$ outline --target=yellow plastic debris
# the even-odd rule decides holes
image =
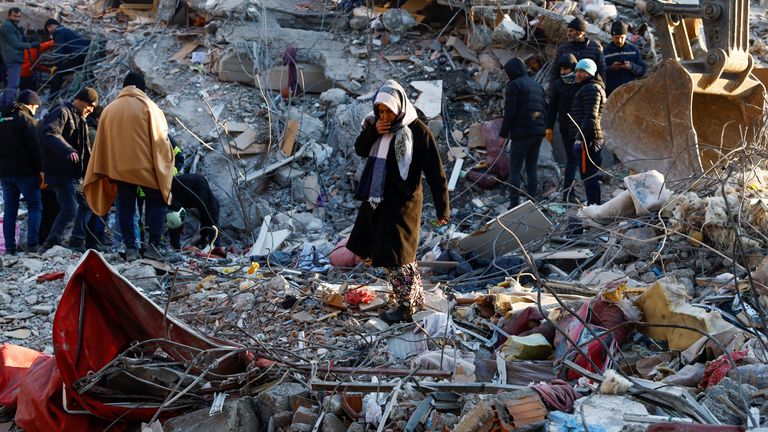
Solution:
[[[254,274],[260,267],[259,263],[257,262],[253,262],[248,269],[247,272],[250,275]]]

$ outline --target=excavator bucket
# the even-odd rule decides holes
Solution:
[[[647,10],[653,19],[664,61],[661,67],[649,77],[620,86],[612,93],[605,106],[602,123],[605,133],[605,146],[629,167],[639,171],[655,169],[663,173],[670,182],[701,174],[712,167],[729,151],[751,141],[756,135],[765,112],[765,85],[753,73],[754,60],[748,51],[749,0],[706,0],[699,4],[683,4],[657,0],[649,0]]]
[[[698,83],[705,78],[705,74],[691,73],[676,60],[667,60],[651,77],[626,84],[613,92],[606,103],[602,123],[605,133],[605,146],[629,167],[639,171],[654,169],[664,174],[667,180],[674,181],[702,173],[711,167],[731,149],[742,145],[743,139],[752,137],[763,113],[765,91],[762,83],[750,76],[736,88],[728,89],[729,81],[721,79],[705,89],[699,88]]]

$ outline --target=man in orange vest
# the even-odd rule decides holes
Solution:
[[[49,73],[53,75],[56,69],[55,67],[50,67],[39,62],[39,59],[42,54],[54,47],[54,40],[49,40],[51,41],[42,42],[39,48],[29,48],[24,50],[24,61],[21,68],[21,76],[20,89],[25,90],[23,89],[37,90],[37,82],[34,76],[34,71],[40,71]]]

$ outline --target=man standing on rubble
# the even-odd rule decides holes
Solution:
[[[43,170],[48,188],[55,193],[60,210],[54,221],[43,247],[47,249],[54,245],[60,244],[68,226],[74,222],[68,246],[75,251],[84,251],[86,225],[92,214],[83,197],[81,185],[90,154],[90,143],[86,119],[98,104],[99,97],[95,89],[86,87],[79,91],[72,102],[66,102],[53,109],[43,121]]]
[[[171,187],[174,170],[174,155],[168,140],[168,126],[163,112],[145,93],[146,87],[144,77],[137,72],[129,72],[123,83],[123,88],[115,100],[105,107],[101,115],[92,157],[88,167],[84,184],[84,192],[89,205],[98,216],[106,215],[116,198],[118,222],[125,247],[126,261],[140,259],[134,223],[134,216],[136,212],[137,186],[141,186],[147,198],[146,216],[149,233],[149,244],[145,252],[145,257],[160,261],[172,261],[181,259],[177,255],[162,245],[162,234],[166,219],[167,205],[171,203]]]
[[[577,90],[574,97],[571,111],[572,121],[570,127],[570,134],[574,143],[572,151],[578,157],[581,178],[584,184],[588,205],[601,204],[601,193],[598,173],[602,160],[600,152],[603,138],[600,123],[606,99],[603,81],[597,73],[597,67],[591,59],[581,59],[576,66],[576,74]]]
[[[577,60],[586,59],[591,59],[597,67],[597,73],[604,81],[606,77],[605,74],[605,61],[602,47],[599,42],[593,40],[586,37],[587,22],[580,18],[574,18],[568,25],[566,30],[568,41],[558,46],[554,59],[559,60],[564,55],[573,54]],[[552,86],[560,77],[559,69],[553,66],[550,73],[550,82]]]
[[[519,203],[521,171],[525,161],[527,181],[527,194],[532,199],[536,199],[538,186],[537,164],[541,142],[545,134],[545,125],[544,121],[545,101],[543,88],[540,84],[528,76],[526,65],[521,59],[516,57],[510,60],[504,65],[504,69],[510,79],[506,86],[504,98],[504,115],[499,134],[500,139],[507,141],[505,148],[509,151],[510,171],[509,175],[510,189],[510,209],[516,207]]]
[[[620,21],[616,21],[612,25],[611,29],[612,41],[605,49],[605,59],[607,67],[606,93],[608,96],[619,86],[640,78],[645,74],[645,64],[638,48],[627,41],[628,26],[624,23]]]
[[[560,134],[566,157],[563,188],[563,200],[567,202],[576,202],[576,196],[573,192],[573,184],[578,166],[577,156],[573,152],[573,141],[569,130],[570,120],[568,116],[571,110],[574,96],[577,90],[575,71],[577,60],[573,54],[568,54],[561,57],[558,62],[558,68],[560,72],[560,79],[553,83],[548,90],[550,99],[547,108],[545,136],[549,142],[553,143],[553,130],[556,120],[559,125]]]
[[[27,236],[27,250],[35,251],[39,241],[39,233],[42,214],[40,183],[41,162],[40,158],[38,122],[33,118],[41,103],[40,99],[36,93],[30,90],[21,92],[17,101],[12,107],[10,116],[0,119],[0,134],[3,138],[0,142],[0,182],[4,204],[3,235],[7,254],[15,254],[17,250],[15,231],[20,196],[23,195],[26,201],[28,213]]]
[[[85,63],[90,41],[74,31],[60,24],[57,20],[50,18],[45,23],[44,27],[53,39],[55,48],[55,68],[59,71],[55,72],[51,80],[51,95],[56,95],[59,91],[62,85],[64,76],[73,73],[73,70],[81,66]]]
[[[2,105],[5,107],[10,107],[16,99],[21,77],[21,69],[24,62],[24,49],[37,48],[40,46],[39,42],[30,43],[26,41],[23,28],[18,25],[21,19],[21,9],[14,7],[9,9],[7,18],[0,27],[0,50],[7,69],[7,84]]]

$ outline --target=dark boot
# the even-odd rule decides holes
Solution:
[[[394,324],[403,322],[407,322],[412,320],[412,316],[406,308],[402,306],[398,306],[385,311],[380,312],[380,318],[388,324]]]

